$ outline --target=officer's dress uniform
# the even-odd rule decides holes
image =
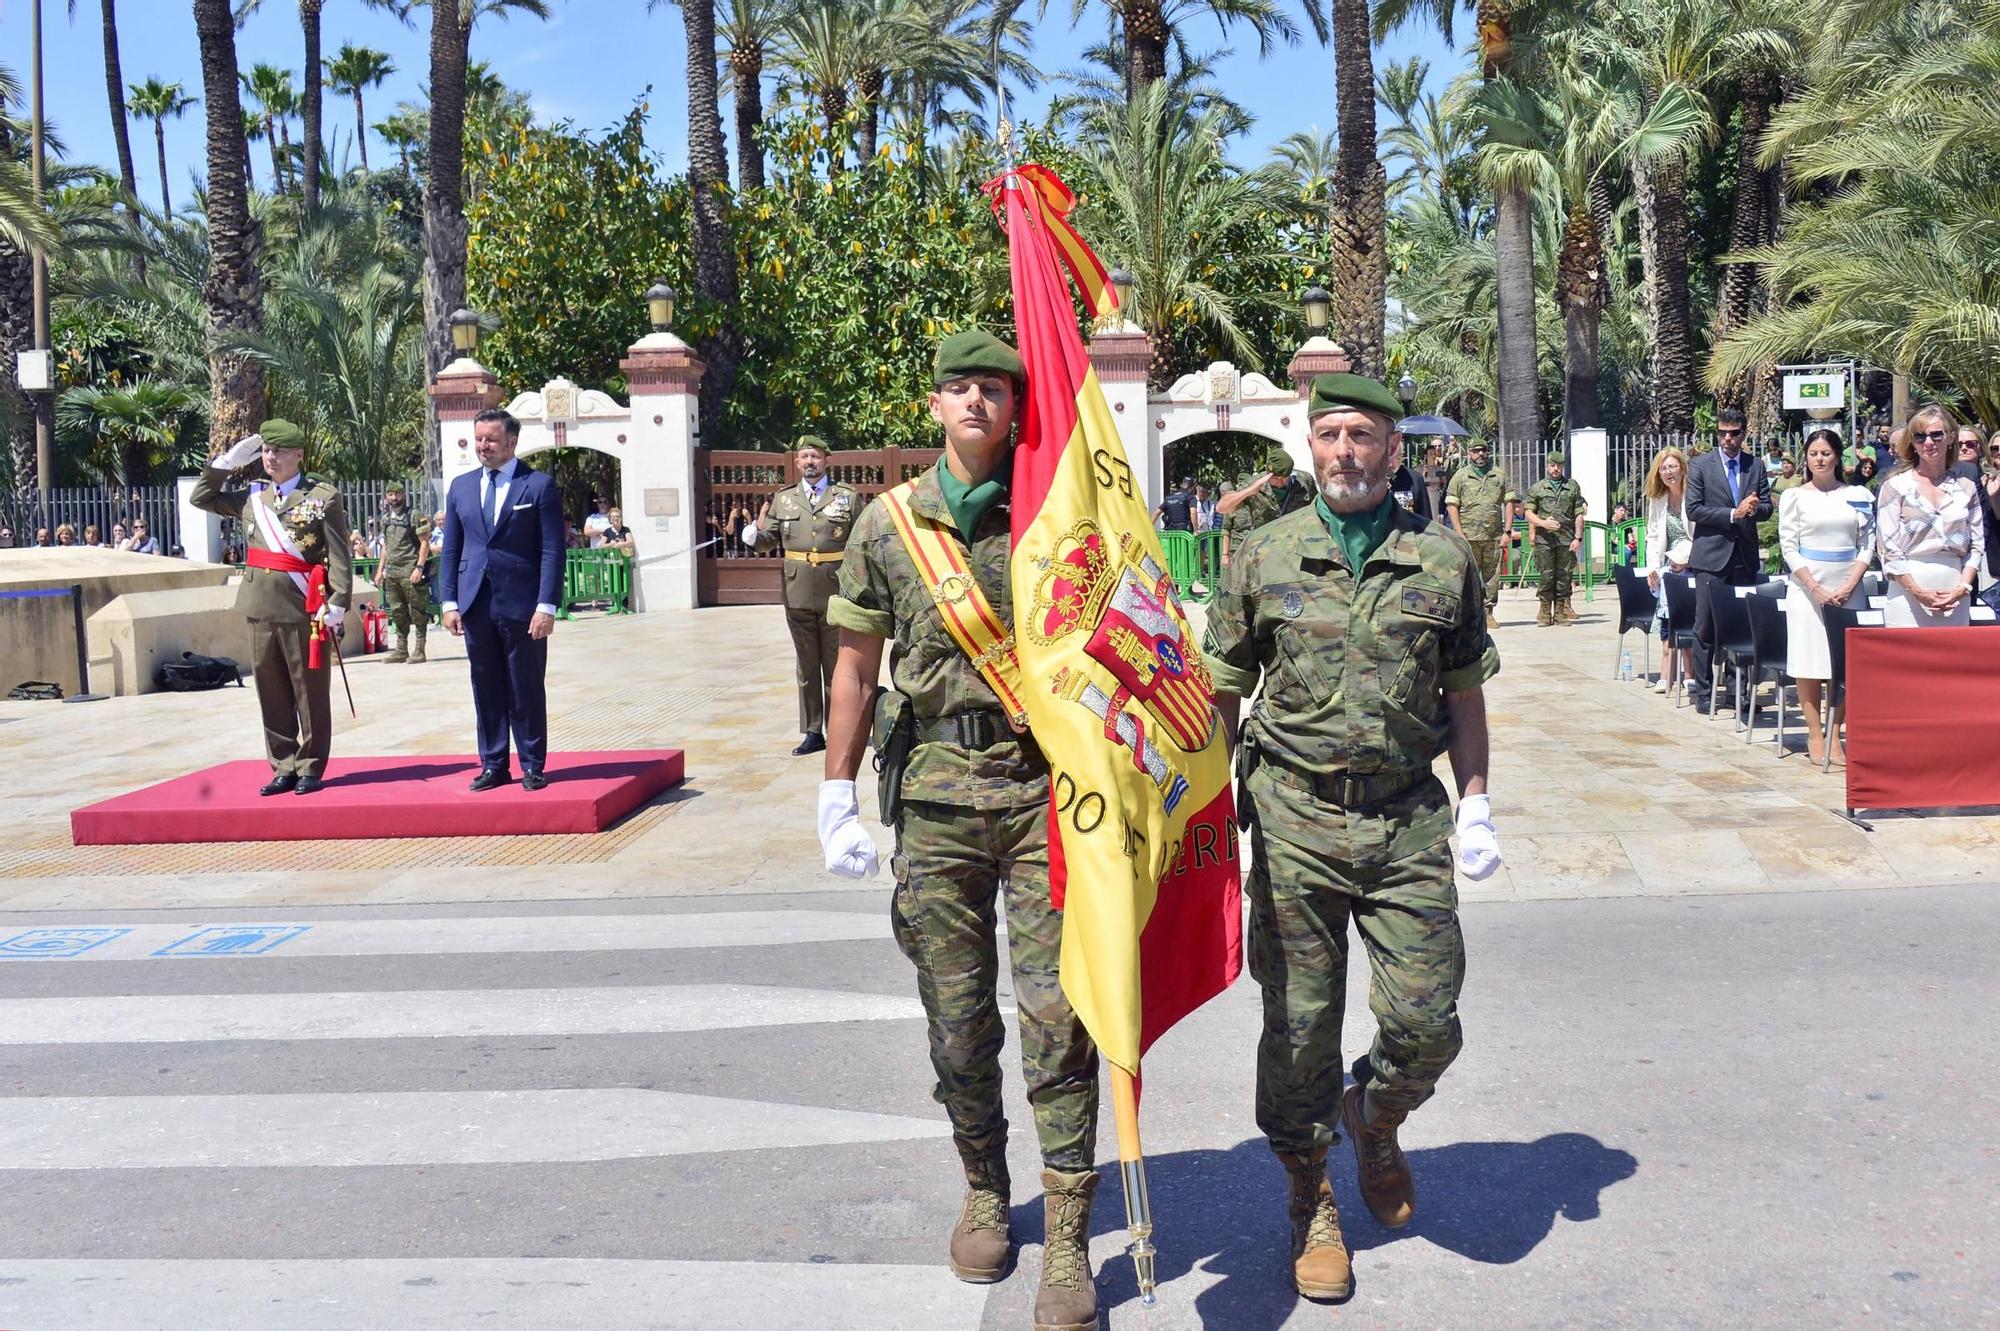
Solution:
[[[905,771],[893,869],[892,925],[899,947],[917,968],[937,1086],[968,1174],[995,1164],[1004,1171],[1006,1136],[999,1057],[1005,1039],[997,995],[996,903],[1004,897],[1025,1080],[1045,1166],[1072,1174],[1092,1170],[1098,1094],[1096,1050],[1060,987],[1058,972],[1062,919],[1050,902],[1047,824],[1050,767],[1031,735],[1014,733],[997,697],[951,634],[881,500],[863,511],[850,539],[828,617],[837,627],[892,640],[891,685],[910,699],[918,740]],[[1003,623],[1013,623],[1010,518],[1005,498],[983,512],[970,542],[958,531],[941,490],[942,460],[920,478],[910,498],[911,511],[949,525],[986,597]]]
[[[412,513],[407,504],[400,512],[384,511],[380,518],[382,553],[377,571],[377,586],[396,634],[395,649],[384,659],[390,663],[425,660],[431,583],[430,519]],[[426,576],[413,583],[410,575],[421,566]],[[414,646],[408,641],[414,628]]]
[[[1497,604],[1502,556],[1500,541],[1504,534],[1503,521],[1505,504],[1518,501],[1518,495],[1500,466],[1490,464],[1483,472],[1469,464],[1454,473],[1446,487],[1446,505],[1457,510],[1457,525],[1469,545],[1485,589],[1485,608],[1490,618]]]
[[[313,629],[304,594],[288,572],[252,566],[245,568],[235,604],[250,623],[250,666],[256,684],[269,760],[275,775],[320,779],[330,755],[332,728],[330,697],[333,646],[324,646],[321,668],[310,668],[309,646]],[[196,508],[241,521],[247,550],[270,550],[252,505],[266,505],[304,562],[325,567],[327,601],[345,611],[351,603],[352,581],[351,528],[340,495],[330,480],[303,472],[282,488],[265,479],[259,463],[235,475],[211,466],[203,470],[189,497]]]
[[[1527,511],[1558,523],[1556,531],[1534,530],[1535,555],[1539,572],[1538,597],[1549,617],[1548,622],[1568,622],[1576,617],[1570,605],[1577,554],[1568,547],[1575,538],[1575,524],[1587,506],[1579,484],[1567,474],[1559,479],[1544,477],[1529,488],[1524,502]]]
[[[761,550],[776,542],[783,550],[782,582],[787,623],[794,647],[801,730],[809,736],[824,734],[827,696],[838,652],[838,628],[828,617],[828,604],[838,591],[841,558],[864,501],[854,488],[823,476],[817,488],[802,481],[777,493],[772,499],[767,525],[759,523],[754,543]]]

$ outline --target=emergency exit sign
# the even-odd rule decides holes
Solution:
[[[1846,376],[1842,374],[1786,374],[1783,379],[1783,404],[1786,409],[1801,410],[1844,407],[1846,403]]]

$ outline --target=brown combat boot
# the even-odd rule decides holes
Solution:
[[[1489,631],[1500,629],[1500,623],[1494,610],[1491,606],[1486,609],[1486,626]]]
[[[1045,1194],[1045,1243],[1041,1281],[1033,1311],[1033,1331],[1099,1331],[1098,1310],[1088,1252],[1090,1211],[1099,1176],[1094,1172],[1066,1173],[1044,1168],[1041,1176]]]
[[[384,664],[392,664],[403,663],[409,659],[407,651],[407,637],[405,633],[399,632],[396,636],[395,646],[384,658]]]
[[[425,651],[426,625],[419,624],[414,631],[414,642],[408,659],[412,663],[425,663],[427,659]]]
[[[1566,598],[1556,609],[1557,618],[1559,623],[1568,624],[1579,622],[1579,617],[1570,600]]]
[[[1540,601],[1538,610],[1537,621],[1538,626],[1552,626],[1555,622],[1553,615],[1552,604],[1547,601]]]
[[[967,1189],[959,1218],[950,1233],[948,1263],[956,1278],[971,1283],[992,1283],[1000,1280],[1007,1270],[1012,1253],[1010,1176],[1004,1155],[998,1154],[965,1165]]]
[[[1345,1092],[1342,1103],[1343,1123],[1356,1154],[1361,1195],[1374,1217],[1388,1229],[1406,1226],[1413,1215],[1415,1198],[1413,1177],[1395,1134],[1407,1115],[1405,1111],[1382,1109],[1374,1122],[1363,1122],[1364,1089],[1356,1084]]]
[[[1318,1300],[1343,1300],[1352,1293],[1351,1259],[1342,1237],[1337,1206],[1325,1169],[1326,1149],[1322,1147],[1303,1155],[1280,1152],[1276,1154],[1290,1177],[1289,1214],[1292,1227],[1292,1268],[1295,1287],[1303,1297]]]

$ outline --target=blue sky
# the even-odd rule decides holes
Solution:
[[[509,86],[527,91],[540,121],[569,120],[595,131],[614,122],[651,85],[649,143],[669,172],[685,165],[685,55],[679,11],[666,5],[649,14],[644,0],[553,0],[554,20],[484,20],[473,35],[472,58],[488,62]],[[1236,150],[1240,161],[1260,160],[1271,145],[1299,129],[1334,125],[1332,55],[1309,40],[1259,61],[1254,43],[1225,57],[1219,75],[1224,88],[1258,118]],[[75,23],[67,18],[65,0],[43,0],[47,114],[67,143],[72,162],[115,162],[104,89],[98,0],[77,0]],[[198,50],[189,0],[122,0],[118,7],[123,70],[128,87],[153,77],[182,82],[192,96],[202,92]],[[322,46],[328,58],[346,41],[389,52],[398,71],[366,100],[371,123],[417,95],[427,67],[427,11],[418,10],[415,30],[354,0],[326,0]],[[270,63],[297,70],[302,61],[302,40],[292,0],[267,0],[238,36],[239,64]],[[1087,43],[1102,37],[1101,21],[1088,14],[1080,31],[1071,29],[1069,0],[1051,0],[1047,16],[1036,25],[1035,56],[1044,70],[1070,69]],[[191,179],[204,170],[200,109],[166,126],[170,180],[176,200],[186,200]],[[1404,30],[1378,51],[1377,62],[1420,54],[1433,63],[1432,85],[1439,88],[1465,61],[1433,32]],[[0,0],[0,59],[27,84],[29,51],[28,0]],[[329,95],[326,116],[335,167],[354,163],[352,102]],[[141,197],[157,197],[158,183],[150,122],[132,122],[131,131]],[[1211,26],[1196,27],[1192,37],[1198,49],[1220,48],[1227,39]],[[1050,93],[1048,84],[1021,99],[1023,110],[1039,116]],[[393,152],[371,136],[371,165],[393,162]],[[256,156],[259,183],[267,188],[264,148]],[[1458,27],[1461,42],[1473,32],[1469,12]]]

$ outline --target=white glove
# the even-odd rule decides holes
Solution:
[[[1463,798],[1454,813],[1454,824],[1459,837],[1458,868],[1471,881],[1481,881],[1490,876],[1502,863],[1496,830],[1491,818],[1489,796],[1482,794]]]
[[[861,824],[855,781],[850,780],[823,780],[819,788],[817,823],[827,870],[839,876],[855,879],[873,878],[879,868],[879,856],[872,838]]]
[[[216,457],[211,464],[215,469],[234,470],[245,466],[260,457],[263,441],[261,435],[253,433]]]
[[[343,608],[333,604],[329,604],[322,607],[319,613],[319,618],[331,632],[337,635],[340,631],[345,612]]]

